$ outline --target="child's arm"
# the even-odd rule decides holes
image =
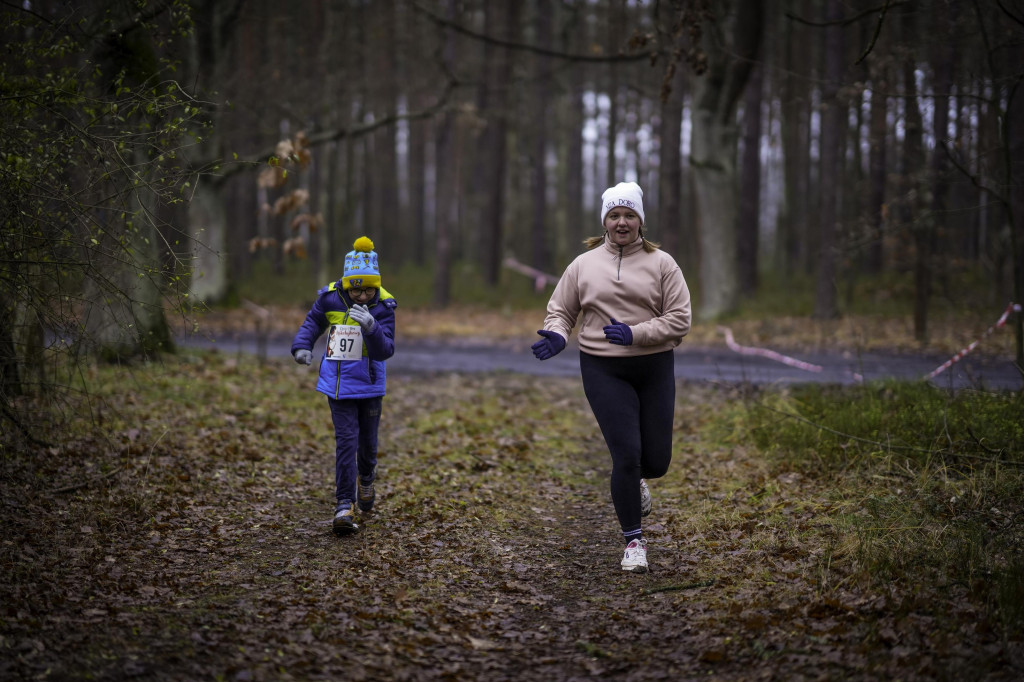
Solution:
[[[394,309],[396,305],[394,299],[388,299],[381,302],[372,309],[371,313],[375,321],[372,331],[367,333],[364,329],[363,336],[369,359],[377,361],[384,361],[393,356],[395,349],[394,341],[395,325],[395,318]]]
[[[298,350],[311,351],[316,341],[327,327],[327,319],[321,307],[321,300],[319,297],[310,310],[295,336],[292,343],[291,352],[294,357]]]

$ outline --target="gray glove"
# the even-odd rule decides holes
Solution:
[[[296,363],[304,365],[311,365],[312,359],[312,353],[310,350],[302,349],[297,349],[294,354],[294,358]]]
[[[350,317],[358,322],[365,333],[370,333],[374,330],[376,323],[374,318],[365,305],[353,304],[349,310]]]

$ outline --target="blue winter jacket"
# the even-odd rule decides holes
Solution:
[[[372,332],[362,331],[363,345],[363,358],[358,361],[337,361],[321,358],[316,390],[332,398],[339,399],[367,398],[384,396],[386,392],[386,362],[394,353],[395,309],[398,302],[385,289],[380,288],[377,295],[368,305],[369,310],[377,322]],[[347,314],[352,301],[344,291],[340,280],[320,289],[317,298],[293,340],[291,351],[293,355],[299,349],[312,350],[317,339],[333,324],[359,325]]]

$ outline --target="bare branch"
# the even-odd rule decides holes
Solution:
[[[975,187],[991,195],[1004,205],[1008,205],[1008,199],[992,188],[982,183],[977,176],[962,164],[957,156],[953,154],[948,144],[942,140],[941,144],[948,158],[955,167],[965,176],[969,179]]]
[[[309,145],[313,146],[340,140],[360,137],[401,121],[411,121],[429,118],[444,110],[452,93],[457,85],[456,81],[449,81],[444,91],[434,104],[424,109],[414,112],[386,116],[361,126],[322,131],[308,137]],[[212,176],[213,182],[219,183],[239,173],[259,166],[265,163],[274,156],[274,149],[258,154],[254,160],[242,162],[228,166],[221,173]]]
[[[0,5],[16,11],[19,11],[32,16],[38,20],[47,24],[52,24],[53,22],[49,19],[38,13],[33,11],[22,2],[15,3],[4,0]]]
[[[880,34],[883,23],[887,12],[891,4],[891,0],[886,0],[886,2],[882,9],[877,22],[874,33],[868,45],[862,54],[853,64],[857,65],[861,64],[867,57],[873,49]]]
[[[479,41],[507,48],[531,53],[553,58],[577,62],[599,63],[640,61],[654,58],[659,54],[660,50],[630,54],[602,55],[590,55],[574,54],[543,48],[537,46],[505,40],[486,35],[472,30],[438,15],[413,0],[408,0],[411,6],[437,25],[454,30],[458,33]]]
[[[886,0],[885,5],[868,9],[861,12],[852,17],[834,21],[818,22],[805,19],[791,12],[786,12],[785,16],[789,19],[808,26],[815,27],[825,27],[833,25],[845,26],[859,21],[865,17],[881,11],[882,15],[879,19],[879,26],[887,10],[892,7],[908,4],[907,0],[898,0],[894,1]]]
[[[1024,17],[1018,16],[1013,14],[1004,4],[1001,0],[997,0],[997,4],[1002,11],[1012,20],[1018,24],[1024,27]]]

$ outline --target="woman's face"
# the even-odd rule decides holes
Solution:
[[[604,226],[612,243],[619,246],[625,246],[634,242],[638,238],[641,225],[641,220],[638,214],[630,209],[623,207],[614,207],[605,215]]]

